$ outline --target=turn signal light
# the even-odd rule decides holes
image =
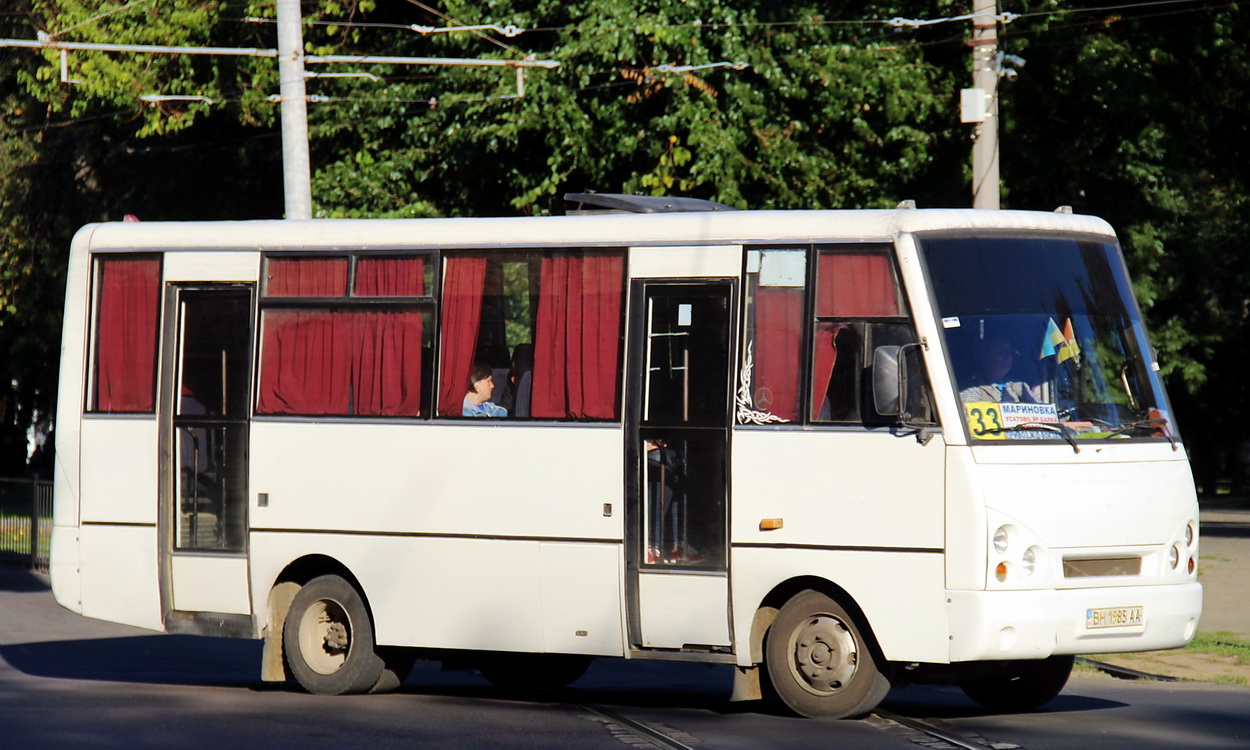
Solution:
[[[759,525],[760,531],[769,530],[775,530],[783,528],[783,518],[767,518],[761,520]]]
[[[1196,563],[1194,558],[1190,557],[1188,561],[1187,568],[1189,574],[1193,574],[1196,569]]]
[[[1004,562],[1000,562],[995,569],[995,573],[996,579],[1000,582],[1005,582],[1008,572],[1008,565]]]

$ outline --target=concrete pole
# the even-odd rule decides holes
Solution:
[[[311,219],[311,182],[308,140],[307,108],[300,0],[276,0],[278,33],[278,59],[281,103],[280,110],[283,155],[285,218],[289,220]]]
[[[986,118],[976,126],[973,153],[973,207],[979,209],[1000,209],[998,95],[999,75],[995,58],[997,50],[997,13],[996,0],[974,0],[973,34],[971,42],[973,57],[973,88],[986,92]]]

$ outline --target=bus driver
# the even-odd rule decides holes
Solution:
[[[975,385],[963,389],[960,393],[961,402],[968,403],[990,402],[999,403],[1038,403],[1036,390],[1020,380],[1011,381],[1007,379],[1013,365],[1014,350],[1009,340],[1000,336],[991,336],[980,341],[976,354],[976,367],[975,376],[972,381]]]

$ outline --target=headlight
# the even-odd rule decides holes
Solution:
[[[1178,568],[1181,560],[1181,550],[1179,544],[1174,544],[1169,551],[1169,560],[1170,566],[1174,569]]]
[[[996,552],[1001,555],[1005,553],[1008,547],[1009,536],[1008,529],[1005,525],[997,529],[993,538],[993,545]]]
[[[1031,576],[1034,574],[1040,552],[1036,546],[1032,546],[1025,551],[1022,560],[1022,566],[1025,576]]]
[[[1195,529],[1193,523],[1186,524],[1185,539],[1185,543],[1187,547],[1192,547],[1195,537]]]

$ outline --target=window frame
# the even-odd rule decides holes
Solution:
[[[427,421],[433,406],[432,377],[425,377],[426,364],[424,357],[437,358],[437,332],[438,296],[430,291],[439,284],[439,254],[436,250],[418,249],[380,249],[357,251],[336,249],[332,251],[289,250],[264,252],[261,258],[261,272],[257,300],[257,317],[255,341],[256,381],[252,400],[254,416],[261,418],[343,419],[357,421]],[[354,405],[350,407],[351,413],[285,413],[262,409],[262,391],[266,371],[265,348],[267,313],[273,311],[320,312],[403,312],[421,314],[421,338],[424,345],[428,331],[431,349],[422,348],[420,409],[418,414],[359,413]],[[344,292],[341,296],[321,295],[270,295],[270,260],[322,260],[345,259],[347,263]],[[419,259],[423,261],[422,274],[423,293],[418,295],[384,295],[360,294],[357,289],[359,262],[378,259]]]

